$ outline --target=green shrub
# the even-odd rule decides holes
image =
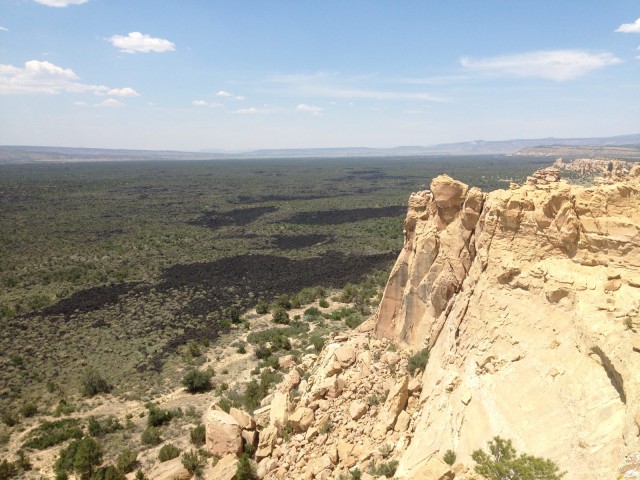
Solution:
[[[275,323],[282,324],[289,324],[290,322],[290,318],[288,313],[285,308],[281,307],[277,307],[273,309],[272,314],[272,319]]]
[[[268,304],[263,300],[265,299],[260,298],[257,303],[255,309],[256,307],[256,313],[262,315],[267,313],[269,309],[269,308]]]
[[[75,411],[75,407],[64,399],[60,399],[56,408],[54,412],[54,416],[58,417],[62,415],[68,415],[74,412]]]
[[[274,299],[273,304],[274,309],[281,308],[287,310],[291,309],[291,303],[289,297],[285,294],[280,294]]]
[[[116,464],[119,470],[125,473],[132,472],[135,468],[137,464],[137,452],[130,449],[126,449],[119,454],[117,458]]]
[[[89,418],[88,425],[88,432],[90,436],[97,437],[103,437],[104,435],[112,433],[119,430],[124,429],[117,419],[113,417],[108,417],[102,422],[99,421],[93,416]]]
[[[159,429],[156,427],[149,427],[144,430],[141,436],[141,440],[143,444],[150,446],[154,446],[160,444],[162,441]]]
[[[182,463],[185,469],[193,476],[197,478],[201,477],[203,472],[204,467],[206,462],[206,458],[197,451],[192,449],[188,452],[185,452],[182,456]]]
[[[197,447],[200,447],[204,445],[206,440],[206,430],[204,424],[200,424],[190,430],[190,439],[191,443]]]
[[[157,427],[170,422],[173,417],[173,413],[171,411],[162,409],[152,403],[148,403],[146,406],[148,410],[147,426],[152,427]]]
[[[224,316],[229,320],[230,320],[232,324],[237,324],[241,322],[241,318],[240,313],[236,307],[235,306],[231,306],[231,307],[226,308],[224,312]]]
[[[203,354],[202,353],[200,346],[194,341],[190,341],[187,345],[187,350],[188,354],[192,357],[199,357]]]
[[[418,370],[424,371],[428,362],[429,356],[429,350],[427,346],[415,354],[409,357],[408,362],[408,370],[409,374],[413,375]]]
[[[448,465],[452,465],[455,463],[456,459],[456,453],[452,450],[450,449],[444,454],[443,458],[444,462],[448,464]]]
[[[321,351],[325,343],[325,339],[317,335],[312,335],[309,340],[310,342],[314,347],[317,352]]]
[[[54,471],[58,480],[66,479],[68,472],[72,471],[74,463],[75,456],[81,440],[76,440],[72,442],[65,448],[60,451],[54,465]]]
[[[183,386],[191,393],[195,393],[207,391],[212,388],[211,377],[212,379],[212,372],[208,370],[204,370],[190,369],[185,375],[182,380]]]
[[[103,467],[99,469],[91,476],[89,480],[125,480],[126,478],[125,474],[122,470],[112,465],[108,465],[110,466]]]
[[[32,417],[38,412],[38,408],[35,402],[29,401],[27,401],[22,405],[20,409],[20,413],[23,417],[28,418]]]
[[[304,316],[306,317],[310,317],[313,319],[323,316],[321,312],[318,308],[314,307],[309,307],[311,308],[307,308],[304,312]]]
[[[28,434],[28,440],[23,443],[23,448],[27,448],[43,450],[59,444],[72,438],[79,439],[84,435],[77,419],[63,419],[50,422],[46,421],[42,423]]]
[[[328,308],[329,306],[329,302],[325,299],[324,298],[319,301],[319,306],[322,308]]]
[[[472,453],[472,458],[476,463],[475,472],[489,480],[560,480],[567,472],[560,472],[559,468],[553,461],[525,454],[518,455],[510,440],[505,440],[496,435],[488,444],[489,454],[481,450],[477,450]]]
[[[252,465],[248,453],[243,453],[240,458],[237,465],[236,474],[236,480],[253,480],[258,479]]]
[[[6,411],[4,412],[3,412],[1,417],[2,421],[6,426],[11,427],[16,426],[19,422],[19,417],[17,413],[12,411]]]
[[[99,444],[92,437],[86,437],[80,440],[79,440],[73,463],[73,469],[80,478],[87,478],[91,476],[94,470],[102,461],[102,452]]]
[[[112,388],[97,370],[93,368],[88,368],[82,376],[80,383],[82,395],[86,397],[92,397],[98,394],[110,392]]]
[[[16,477],[18,474],[18,468],[13,462],[9,462],[9,461],[5,459],[0,462],[0,480],[7,480]]]
[[[177,458],[180,454],[181,450],[173,445],[171,444],[167,444],[160,448],[158,455],[159,462],[165,462],[172,459]]]
[[[377,467],[372,461],[370,465],[369,473],[375,476],[383,476],[387,478],[391,478],[395,473],[397,469],[399,461],[394,460],[393,461],[380,463]]]
[[[260,360],[265,359],[272,355],[272,350],[268,347],[265,345],[261,345],[253,351],[256,358]]]
[[[363,317],[357,314],[353,314],[345,318],[345,323],[349,328],[353,329],[360,325],[364,321]]]

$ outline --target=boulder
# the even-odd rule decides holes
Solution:
[[[354,420],[358,420],[366,413],[368,409],[368,404],[361,400],[356,400],[351,403],[349,407],[349,413],[350,417]]]
[[[399,414],[404,410],[407,404],[408,396],[408,387],[409,379],[408,375],[404,375],[402,379],[396,383],[390,391],[384,406],[379,417],[379,423],[380,429],[388,430],[394,427]]]
[[[289,414],[290,403],[288,394],[285,394],[277,390],[274,394],[270,407],[270,424],[275,425],[279,428],[283,427],[287,422]]]
[[[229,413],[238,423],[242,429],[251,430],[255,429],[256,424],[252,417],[247,413],[243,411],[233,407],[231,407]]]
[[[238,459],[236,455],[226,455],[219,460],[214,467],[207,471],[204,472],[204,478],[219,480],[235,480],[237,471]]]
[[[206,431],[206,439],[205,448],[210,452],[216,455],[223,456],[229,454],[239,455],[242,450],[242,444],[241,429],[240,425],[235,418],[223,411],[210,408],[206,414],[204,420]]]
[[[315,419],[313,410],[309,408],[305,407],[299,407],[289,418],[289,422],[294,432],[305,432],[313,423]]]
[[[148,480],[188,480],[191,478],[191,474],[184,468],[180,457],[178,457],[154,466],[147,475]]]
[[[276,426],[271,425],[260,432],[259,437],[258,448],[255,454],[256,459],[261,459],[268,456],[272,453],[278,437],[278,430]]]

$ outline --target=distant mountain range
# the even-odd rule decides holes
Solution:
[[[403,146],[391,148],[371,148],[361,147],[339,148],[277,149],[270,149],[239,152],[203,151],[197,152],[107,149],[34,146],[0,146],[0,163],[63,162],[92,161],[188,160],[201,160],[291,158],[322,157],[336,158],[341,157],[374,157],[397,156],[444,155],[515,154],[524,149],[539,147],[626,147],[640,151],[640,134],[609,137],[583,138],[565,138],[519,139],[500,141],[487,141],[481,140],[466,142],[442,144],[430,146]]]

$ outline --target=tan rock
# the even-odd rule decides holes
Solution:
[[[411,420],[411,416],[405,411],[404,410],[400,412],[400,413],[395,424],[394,429],[397,432],[403,432],[407,430],[409,426]]]
[[[305,432],[313,423],[315,419],[313,410],[309,408],[303,407],[299,407],[289,418],[289,422],[294,432]]]
[[[335,350],[334,355],[337,360],[342,368],[346,368],[355,362],[356,356],[356,351],[352,345],[346,344]]]
[[[433,456],[410,473],[410,474],[399,478],[404,478],[407,480],[451,480],[455,477],[451,471],[451,467],[438,457]]]
[[[260,432],[259,437],[258,447],[255,454],[256,459],[261,459],[269,456],[273,452],[278,436],[278,430],[276,426],[271,425]]]
[[[295,365],[295,359],[294,355],[285,355],[283,356],[278,358],[278,364],[280,368],[287,369],[293,368]]]
[[[349,413],[350,417],[354,420],[358,420],[366,413],[368,409],[368,404],[361,400],[356,400],[350,404],[349,409]]]
[[[280,428],[286,424],[289,414],[290,403],[288,394],[285,394],[277,390],[274,394],[270,407],[270,424],[278,426]]]
[[[239,455],[242,450],[241,428],[238,422],[230,415],[220,410],[210,408],[205,415],[204,419],[206,434],[206,439],[205,448],[210,452],[216,455],[223,456],[229,454]]]
[[[408,375],[404,375],[393,387],[390,391],[384,406],[379,417],[379,425],[385,430],[393,428],[400,413],[406,407],[408,398],[408,385],[409,379]]]
[[[226,455],[219,460],[213,468],[208,472],[205,471],[204,479],[226,480],[235,480],[237,471],[238,459],[236,455]]]
[[[255,422],[251,416],[247,413],[242,410],[232,407],[231,406],[229,413],[238,423],[242,429],[250,430],[255,429]]]
[[[262,407],[254,411],[253,417],[255,422],[257,426],[261,428],[265,428],[269,425],[270,421],[270,417],[271,407],[269,404],[268,406]]]
[[[242,438],[245,442],[246,444],[251,445],[254,449],[257,445],[259,436],[257,431],[253,430],[243,430],[241,434]]]
[[[180,457],[155,465],[149,472],[146,477],[150,480],[189,480],[191,477],[190,473],[184,468]]]

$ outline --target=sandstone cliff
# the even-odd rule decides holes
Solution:
[[[625,180],[585,188],[561,182],[557,168],[537,172],[525,185],[486,194],[443,175],[433,180],[431,190],[412,194],[405,226],[405,245],[392,272],[375,321],[375,334],[412,350],[428,346],[432,354],[422,378],[420,404],[411,441],[401,459],[396,478],[425,478],[419,470],[433,458],[440,458],[449,449],[455,450],[459,462],[471,464],[470,454],[496,435],[512,439],[517,450],[554,459],[567,473],[566,479],[615,479],[635,452],[639,451],[638,428],[640,353],[636,331],[640,301],[640,166],[634,166]]]

